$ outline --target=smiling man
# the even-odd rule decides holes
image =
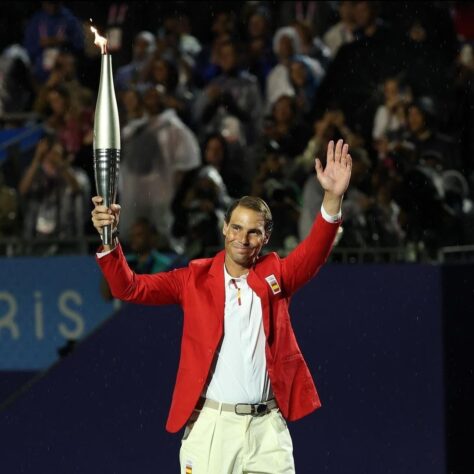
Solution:
[[[261,198],[248,196],[239,199],[228,209],[223,229],[225,249],[212,258],[191,261],[186,268],[150,275],[137,275],[128,267],[118,240],[100,249],[96,257],[115,297],[125,301],[143,304],[180,304],[184,312],[184,322],[179,369],[166,428],[175,433],[185,426],[180,453],[181,474],[208,474],[245,473],[291,474],[295,472],[292,442],[286,422],[301,418],[319,407],[320,403],[311,375],[300,351],[291,324],[288,311],[291,296],[314,276],[327,259],[340,223],[342,197],[349,184],[352,162],[347,146],[341,140],[336,144],[329,142],[325,168],[317,158],[315,165],[317,178],[325,191],[322,207],[308,236],[285,258],[280,258],[275,252],[261,257],[260,252],[271,236],[273,223],[270,209]],[[101,236],[104,225],[118,225],[120,206],[114,204],[110,210],[101,205],[102,197],[95,196],[91,220]]]

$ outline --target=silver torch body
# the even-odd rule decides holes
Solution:
[[[112,59],[110,54],[101,54],[101,68],[99,88],[95,112],[93,145],[94,161],[94,171],[97,194],[103,198],[103,205],[110,207],[116,200],[121,148],[120,139],[120,128],[118,110],[113,81]],[[103,239],[104,245],[112,245],[112,225],[104,226]]]

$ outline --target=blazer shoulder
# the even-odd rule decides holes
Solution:
[[[210,269],[212,265],[214,259],[212,258],[200,258],[202,259],[196,259],[189,262],[188,267],[192,273],[199,273],[208,272]]]
[[[275,252],[272,252],[260,257],[257,261],[254,269],[258,272],[262,271],[275,270],[279,268],[281,263],[281,259],[279,255]]]

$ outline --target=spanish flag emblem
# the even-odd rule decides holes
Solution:
[[[265,278],[265,279],[269,285],[273,293],[273,294],[277,294],[281,292],[281,289],[275,276],[273,275],[275,274],[272,274],[266,277]]]
[[[192,474],[192,464],[189,462],[186,463],[185,474]]]

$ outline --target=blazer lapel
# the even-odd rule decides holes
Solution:
[[[223,325],[224,316],[225,300],[224,273],[224,265],[225,251],[220,251],[214,258],[212,263],[205,283],[207,291],[209,291],[213,300],[215,309],[214,314],[218,318],[219,326]]]
[[[259,297],[261,299],[263,324],[264,330],[268,344],[271,345],[273,338],[273,333],[270,322],[270,300],[266,282],[255,272],[254,268],[252,268],[249,274],[248,281],[249,285],[252,289]]]

